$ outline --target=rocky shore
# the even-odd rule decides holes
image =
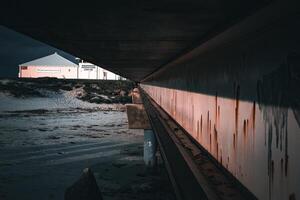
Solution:
[[[92,103],[101,104],[114,104],[119,103],[123,104],[131,102],[131,92],[134,87],[134,83],[130,81],[112,80],[66,80],[51,78],[40,78],[38,79],[4,79],[0,80],[0,92],[4,93],[11,96],[19,98],[40,97],[45,97],[46,95],[45,91],[50,91],[59,93],[68,92],[73,95],[78,99]]]

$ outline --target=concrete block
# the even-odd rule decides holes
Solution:
[[[144,106],[141,104],[126,104],[126,108],[128,120],[129,128],[132,129],[151,129],[151,128]]]

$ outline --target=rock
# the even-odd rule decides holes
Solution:
[[[48,136],[47,139],[52,139],[53,140],[60,139],[60,137],[56,136]]]
[[[87,168],[83,170],[83,174],[81,176],[78,181],[76,181],[73,185],[66,189],[64,199],[67,200],[101,200],[103,199],[99,188],[98,187],[96,180],[92,172],[89,168]]]
[[[90,87],[93,89],[100,90],[100,87],[96,84],[90,84]]]
[[[101,101],[100,97],[94,96],[96,97],[92,97],[90,100],[90,102],[92,102],[95,103],[93,102],[97,103]]]
[[[121,90],[122,89],[115,89],[114,91],[114,95],[119,94]]]
[[[100,96],[91,97],[89,101],[89,102],[94,103],[99,103],[97,104],[106,103],[112,103],[110,99],[106,96],[102,95],[98,95]]]
[[[78,88],[80,88],[86,86],[84,85],[83,85],[79,83],[78,83],[73,87]]]
[[[120,96],[124,97],[126,94],[127,93],[123,90],[120,91]]]

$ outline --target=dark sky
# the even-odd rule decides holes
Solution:
[[[18,77],[18,65],[38,58],[52,54],[55,52],[68,59],[73,62],[76,62],[75,57],[69,54],[55,48],[26,36],[18,33],[3,26],[0,26],[0,77]]]

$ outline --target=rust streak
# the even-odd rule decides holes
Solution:
[[[227,160],[227,165],[229,165],[230,159],[228,155]]]
[[[215,148],[217,156],[218,159],[218,134],[215,124],[214,126],[214,142],[216,147]]]
[[[244,120],[243,127],[243,131],[245,137],[247,133],[247,132],[246,128],[247,124],[246,120]]]
[[[253,106],[252,117],[252,121],[253,125],[251,126],[253,126],[253,130],[255,130],[255,126],[256,112],[256,103],[254,100]]]
[[[216,91],[215,102],[215,123],[218,124],[218,94]]]
[[[209,132],[211,135],[211,129],[212,131],[211,126],[211,120],[209,120]]]
[[[238,85],[236,89],[236,97],[235,112],[235,124],[236,134],[238,134],[238,123],[239,107],[239,102],[240,90],[240,86]]]
[[[201,118],[200,121],[201,119],[200,124],[200,131],[201,129],[200,133],[202,137],[203,125],[203,121],[202,116],[201,114]]]
[[[218,106],[218,128],[220,124],[220,106]]]
[[[233,135],[233,144],[234,150],[236,147],[236,137],[234,133]]]
[[[207,117],[207,133],[209,133],[209,112],[208,110]]]
[[[199,140],[199,120],[197,120],[197,140]]]
[[[194,104],[192,102],[192,133],[194,130]]]

